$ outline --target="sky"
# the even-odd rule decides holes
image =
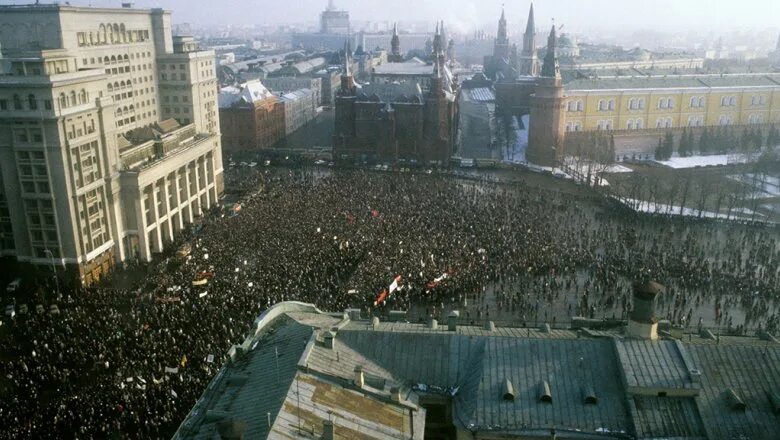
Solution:
[[[537,0],[535,4],[537,27],[541,29],[554,18],[556,22],[577,29],[629,30],[648,29],[663,31],[677,31],[685,29],[758,30],[780,27],[780,0]],[[494,26],[502,5],[505,5],[510,26],[524,27],[530,0],[335,0],[336,6],[349,11],[352,20],[367,21],[444,20],[454,29],[469,32]],[[235,25],[315,22],[328,0],[136,0],[136,7],[162,7],[172,11],[174,24],[186,22],[199,25]],[[123,0],[71,0],[71,4],[118,7]],[[19,3],[30,3],[32,0],[0,0],[0,4]]]

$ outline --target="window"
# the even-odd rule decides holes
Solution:
[[[22,110],[22,103],[20,98],[19,95],[15,94],[13,96],[13,101],[14,109],[17,110]]]
[[[643,120],[640,118],[636,120],[636,123],[635,128],[638,129],[643,129]]]
[[[629,106],[628,104],[629,110],[632,110],[636,109],[636,100],[632,98],[629,101]]]
[[[605,110],[605,104],[604,100],[599,100],[598,103],[598,111],[601,111]]]
[[[695,108],[699,106],[698,103],[698,98],[696,97],[691,97],[690,100],[690,107]]]
[[[47,110],[52,110],[52,104],[51,100],[46,99],[45,101],[44,99],[44,108]]]
[[[627,122],[627,129],[630,130],[634,129],[634,121],[631,119],[630,118]]]
[[[3,99],[0,99],[0,110],[8,110],[8,104],[7,100]]]
[[[729,106],[735,106],[736,104],[736,97],[733,96],[729,98]]]
[[[615,109],[615,101],[613,100],[609,100],[608,107],[609,110],[611,111]]]

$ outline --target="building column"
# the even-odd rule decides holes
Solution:
[[[205,156],[201,156],[199,163],[200,168],[201,166],[201,171],[203,179],[203,190],[205,190],[206,201],[205,206],[204,212],[210,209],[212,205],[211,200],[211,195],[209,189],[209,183],[207,169],[207,160]]]
[[[185,189],[186,197],[184,205],[186,205],[187,209],[187,215],[186,222],[190,224],[194,223],[194,216],[192,204],[191,184],[190,173],[190,168],[188,163],[183,168],[183,172],[185,179]]]
[[[161,232],[160,216],[158,210],[158,206],[157,187],[159,180],[152,183],[152,211],[154,214],[154,218],[155,230],[154,228],[155,236],[154,241],[151,243],[153,248],[154,252],[161,253],[163,249],[163,245],[162,241]]]
[[[144,192],[142,189],[138,192],[135,204],[136,212],[137,233],[139,245],[139,260],[147,262],[151,261],[151,256],[149,244],[147,238],[147,234],[146,230],[147,228],[145,211],[144,206]]]
[[[172,243],[174,238],[173,231],[173,224],[172,211],[170,202],[169,179],[170,174],[162,178],[163,185],[164,205],[166,209],[167,221],[165,221],[165,227],[169,238]]]
[[[185,206],[187,206],[189,202],[182,198],[181,194],[180,175],[180,171],[178,168],[174,173],[174,189],[176,193],[176,199],[178,208],[178,212],[176,226],[177,231],[183,230],[184,226],[183,219]]]
[[[194,182],[194,189],[195,187],[194,195],[196,206],[195,212],[192,213],[195,217],[199,217],[202,213],[203,210],[201,201],[199,179],[199,165],[197,161],[198,160],[194,160],[192,169]]]

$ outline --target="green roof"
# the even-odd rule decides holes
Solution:
[[[732,87],[780,87],[780,74],[736,74],[734,75],[679,75],[657,76],[620,76],[573,79],[565,85],[567,90],[609,90],[632,89],[665,89]]]

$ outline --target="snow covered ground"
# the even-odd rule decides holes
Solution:
[[[747,185],[753,186],[758,192],[759,197],[776,197],[780,196],[780,177],[763,174],[756,175],[752,173],[740,175],[733,175],[727,176],[731,179]]]
[[[748,163],[748,157],[742,154],[727,154],[725,155],[711,155],[701,156],[679,157],[673,157],[665,161],[654,161],[657,163],[675,169],[680,169],[711,166],[720,166],[739,163]]]
[[[526,150],[528,146],[528,137],[529,115],[525,115],[521,117],[521,121],[513,120],[512,127],[514,138],[514,142],[508,151],[506,151],[503,160],[510,163],[526,163]]]
[[[681,213],[679,205],[674,205],[650,202],[627,198],[623,199],[612,196],[612,197],[630,208],[640,212],[687,216],[694,217],[711,218],[726,219],[730,217],[724,213],[717,213],[710,211],[700,211],[694,208],[683,208]],[[747,219],[755,213],[751,209],[744,208],[737,208],[732,210],[731,215],[732,219],[740,217]],[[756,213],[756,220],[762,220],[764,215],[760,213]]]

